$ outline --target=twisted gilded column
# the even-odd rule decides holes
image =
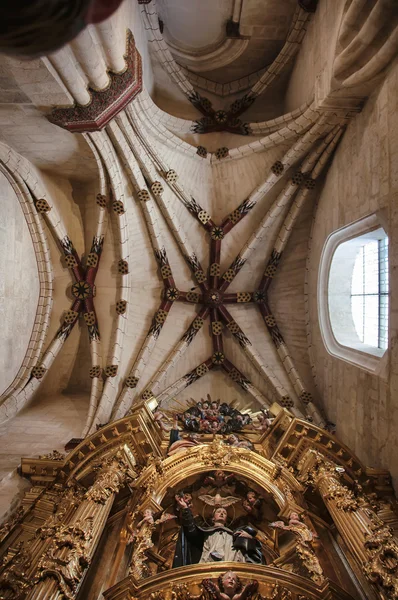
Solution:
[[[365,495],[357,497],[338,479],[345,470],[326,459],[325,456],[314,450],[308,450],[303,456],[298,464],[300,475],[298,479],[308,483],[318,490],[341,536],[357,561],[365,575],[377,587],[383,598],[394,600],[398,600],[398,544],[393,532],[376,514],[370,507]]]
[[[35,584],[26,597],[26,600],[60,600],[64,598],[73,599],[76,595],[86,570],[89,565],[105,525],[116,494],[131,475],[131,465],[122,452],[118,452],[102,463],[98,470],[95,481],[85,494],[81,502],[69,522],[63,521],[48,532],[51,537],[50,543],[46,550],[41,556],[38,562],[34,578]]]

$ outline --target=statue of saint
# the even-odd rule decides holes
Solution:
[[[173,567],[177,567],[190,564],[219,561],[246,562],[262,564],[263,560],[260,542],[254,538],[257,532],[252,527],[246,526],[234,531],[226,527],[227,513],[226,509],[222,507],[216,508],[213,513],[213,527],[203,528],[198,526],[186,501],[180,496],[176,496],[176,504],[180,507],[182,528],[184,534],[183,539],[186,546],[184,549],[181,543],[177,543]]]

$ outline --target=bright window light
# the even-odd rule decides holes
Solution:
[[[361,342],[375,348],[386,349],[388,344],[387,334],[388,328],[388,237],[378,239],[364,240],[364,244],[359,248],[354,265],[351,288],[351,305],[352,315],[356,332]]]

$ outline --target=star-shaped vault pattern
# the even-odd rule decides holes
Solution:
[[[142,131],[139,116],[130,106],[127,114],[119,116],[109,133],[122,162],[129,165],[129,175],[141,204],[164,287],[162,300],[155,314],[143,345],[125,382],[125,388],[114,405],[111,418],[124,416],[135,402],[156,397],[158,403],[165,402],[214,369],[221,369],[244,390],[252,395],[260,405],[269,406],[270,402],[234,364],[224,351],[224,334],[227,329],[238,342],[242,350],[276,393],[279,403],[300,415],[315,415],[318,423],[325,423],[294,365],[280,330],[269,307],[268,291],[294,224],[308,194],[314,187],[315,181],[340,138],[343,127],[320,119],[286,154],[282,159],[274,164],[266,181],[219,223],[215,222],[196,200],[187,194],[179,182],[178,174],[167,166]],[[225,272],[221,272],[220,257],[224,238],[254,207],[286,172],[291,165],[305,156],[302,166],[291,177],[248,241]],[[295,391],[296,398],[292,398],[269,365],[265,365],[260,355],[228,309],[231,304],[238,305],[254,303],[258,308]],[[156,374],[139,396],[135,391],[141,379],[145,365],[154,347],[173,305],[181,302],[193,304],[198,308],[197,315]],[[277,242],[268,260],[258,289],[230,293],[228,288],[255,249],[268,233],[277,216],[286,214]],[[164,186],[168,186],[210,236],[210,264],[205,272],[189,243],[177,218],[172,204],[165,199]],[[206,320],[211,320],[212,355],[165,389],[160,388],[165,375],[176,363],[202,328]],[[197,288],[186,291],[177,288],[159,227],[153,216],[152,203],[159,208],[177,244],[197,283]]]
[[[269,304],[268,293],[285,248],[304,203],[343,133],[345,122],[341,116],[323,114],[302,133],[280,159],[274,163],[264,181],[230,213],[217,223],[184,188],[177,172],[169,167],[150,133],[152,128],[139,104],[132,103],[101,131],[84,134],[96,158],[100,174],[100,192],[96,197],[98,216],[95,236],[84,267],[54,207],[47,206],[45,199],[36,199],[36,211],[41,212],[55,233],[66,263],[73,275],[74,281],[71,288],[73,303],[54,339],[31,374],[36,381],[42,378],[66,341],[81,312],[88,327],[90,342],[91,363],[90,376],[92,380],[89,409],[84,434],[94,431],[99,425],[124,416],[137,402],[154,399],[159,404],[165,404],[188,386],[215,369],[224,371],[232,381],[255,399],[258,406],[270,406],[272,402],[237,366],[225,350],[225,333],[229,332],[260,375],[273,398],[297,415],[313,419],[319,425],[326,424],[296,368]],[[126,242],[128,200],[137,200],[141,210],[163,285],[162,297],[139,353],[128,372],[119,368],[124,347],[123,341],[128,315],[128,301],[132,289],[128,246]],[[107,365],[103,365],[102,349],[98,322],[94,308],[95,282],[107,227],[107,211],[110,207],[113,211],[120,234],[120,257],[118,261],[118,298],[115,309],[114,338]],[[295,394],[289,393],[272,366],[266,362],[232,314],[231,305],[240,306],[254,304],[264,318],[264,335],[268,332]],[[190,304],[197,309],[196,316],[148,383],[147,366],[171,309],[176,310],[180,303]],[[220,258],[225,237],[265,198],[268,206],[269,193],[283,177],[284,186],[226,270],[222,272]],[[208,319],[210,323],[212,351],[210,356],[170,385],[164,386],[165,377],[179,361]],[[263,275],[257,288],[233,292],[228,290],[238,274],[266,240],[275,238],[275,230],[278,234],[274,246],[264,265]],[[206,232],[210,245],[210,259],[207,268],[203,268],[184,230],[185,216],[180,224],[176,211],[176,202],[180,202]],[[196,287],[189,291],[177,288],[163,238],[164,226],[168,228],[196,283]],[[133,198],[124,194],[126,178],[131,185]],[[164,223],[159,223],[159,211]]]

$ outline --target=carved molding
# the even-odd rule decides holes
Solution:
[[[88,90],[91,96],[91,102],[84,106],[76,104],[69,108],[55,108],[48,117],[51,122],[69,131],[82,133],[100,130],[135,98],[142,90],[142,64],[141,57],[135,45],[133,34],[128,30],[127,39],[127,48],[125,56],[126,67],[124,71],[120,73],[109,72],[110,83],[106,89],[96,90],[89,86]]]
[[[97,466],[98,472],[95,482],[85,494],[85,498],[100,504],[104,504],[112,495],[118,492],[125,483],[127,479],[132,479],[130,466],[122,452],[118,452],[106,460],[101,465]]]
[[[209,565],[204,563],[175,569],[161,573],[156,577],[138,580],[130,576],[104,592],[104,599],[109,600],[129,600],[133,597],[137,600],[183,600],[203,598],[201,594],[203,580],[210,577],[216,582],[219,575],[229,570],[233,570],[245,584],[256,579],[259,584],[259,596],[249,596],[249,598],[284,600],[319,600],[319,598],[328,598],[338,600],[349,600],[353,598],[338,586],[326,580],[322,585],[318,585],[306,578],[274,567],[257,565],[225,562],[226,563],[213,563],[209,572]]]

